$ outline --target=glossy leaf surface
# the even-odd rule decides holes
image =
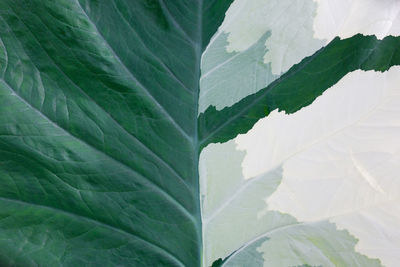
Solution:
[[[400,6],[391,0],[378,4],[372,0],[352,2],[356,13],[346,11],[344,0],[329,8],[330,0],[258,1],[204,0],[167,1],[163,0],[59,0],[0,0],[0,266],[212,266],[311,266],[392,265],[398,259],[386,252],[392,243],[378,235],[380,242],[374,253],[362,231],[378,225],[377,232],[396,236],[397,214],[393,206],[380,206],[381,202],[395,204],[398,184],[392,181],[398,161],[396,148],[398,112],[397,72],[400,61],[400,29],[396,13]],[[326,197],[317,194],[327,178],[319,173],[320,165],[310,165],[304,158],[319,159],[332,176],[338,177],[350,185]],[[330,159],[331,149],[313,144],[323,138],[346,150],[336,159],[348,173],[337,172]],[[343,201],[357,202],[348,217],[341,217]],[[361,198],[348,198],[358,186],[363,189]],[[283,185],[298,188],[293,199]],[[367,216],[361,216],[362,203],[370,205]],[[304,203],[304,210],[292,208],[298,202]],[[315,185],[310,187],[306,177],[314,177]],[[325,18],[330,11],[336,24]],[[386,144],[372,141],[385,138]],[[367,124],[361,131],[357,123]]]
[[[199,208],[197,162],[198,152],[195,143],[197,132],[197,100],[201,51],[221,22],[230,1],[84,1],[0,1],[1,70],[0,93],[0,178],[0,265],[35,266],[115,266],[195,266],[200,264],[201,233]]]

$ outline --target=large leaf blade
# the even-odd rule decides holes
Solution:
[[[398,63],[398,38],[390,37],[380,40],[372,36],[357,35],[346,39],[337,38],[314,55],[304,60],[263,90],[276,76],[254,81],[239,78],[244,91],[217,108],[212,107],[198,117],[207,103],[198,110],[199,100],[200,57],[219,24],[230,1],[124,1],[27,1],[20,0],[0,2],[0,51],[1,69],[0,94],[1,176],[0,202],[1,208],[0,260],[3,265],[92,265],[197,266],[201,263],[202,245],[208,250],[215,245],[215,254],[204,253],[203,264],[211,263],[214,258],[230,255],[238,246],[228,247],[221,255],[218,242],[203,241],[200,214],[198,163],[200,149],[213,142],[225,142],[251,129],[255,123],[276,109],[294,112],[309,104],[348,73],[356,69],[385,71]],[[264,52],[263,43],[271,36],[263,34],[257,45],[237,56],[239,64],[250,54],[255,57],[247,62],[245,78],[253,67],[259,73],[266,74],[263,59],[256,56]],[[226,198],[239,182],[217,190],[215,199],[207,199],[211,214],[203,213],[205,225],[219,216],[219,200]],[[220,263],[229,265],[255,244],[275,249],[260,239],[248,244],[248,235],[240,239],[245,246]],[[280,224],[296,222],[295,218],[274,213]],[[252,93],[260,91],[219,112],[220,107],[231,105],[250,92],[247,87],[254,87]],[[349,256],[362,262],[373,263],[355,252]],[[239,223],[235,211],[231,217],[233,221],[222,233]],[[290,58],[279,70],[286,70],[295,63]],[[345,247],[351,250],[357,240],[350,238]],[[282,23],[272,31],[272,40],[277,40],[274,34],[286,24]],[[277,186],[279,179],[272,180],[267,192]],[[314,5],[304,5],[307,14],[312,14]],[[291,53],[296,62],[306,55]],[[281,75],[277,66],[272,66],[273,75]],[[324,225],[320,228],[335,232],[336,228]],[[290,89],[302,82],[294,95]],[[250,264],[248,258],[239,260],[240,264]],[[261,265],[260,256],[250,252]],[[221,84],[225,87],[232,81],[223,80]],[[346,236],[345,232],[336,231],[339,236]],[[291,12],[300,5],[291,5]],[[263,225],[253,225],[254,231]],[[321,247],[333,245],[329,241]],[[288,230],[293,236],[298,231]],[[223,187],[222,180],[215,183]],[[297,25],[295,20],[287,25]],[[258,191],[266,189],[261,185]]]
[[[3,1],[0,5],[0,35],[2,42],[1,114],[2,186],[0,190],[4,231],[1,239],[15,242],[2,242],[2,263],[6,265],[97,265],[194,266],[200,263],[201,235],[198,193],[197,152],[194,139],[197,134],[197,98],[201,50],[221,21],[229,1],[182,1],[178,3],[158,1],[84,1]]]

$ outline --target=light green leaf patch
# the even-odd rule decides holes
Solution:
[[[200,98],[199,113],[204,112],[209,105],[215,106],[217,110],[230,106],[246,96],[254,93],[268,85],[295,64],[299,62],[305,57],[311,55],[325,44],[328,40],[321,40],[313,37],[313,19],[316,13],[317,4],[310,0],[283,1],[273,0],[260,0],[248,1],[236,0],[228,10],[224,21],[216,35],[214,36],[202,57],[202,73],[200,85]]]
[[[211,144],[202,151],[200,158],[200,174],[203,230],[204,250],[204,262],[205,266],[211,265],[214,260],[220,258],[224,258],[248,242],[250,238],[263,234],[266,229],[271,229],[285,225],[295,223],[294,218],[282,214],[278,212],[273,211],[266,214],[262,212],[265,207],[265,203],[264,198],[273,193],[277,188],[282,178],[282,173],[279,167],[269,172],[262,175],[255,183],[245,180],[242,175],[241,166],[244,156],[243,152],[237,150],[233,140],[222,144]]]
[[[306,264],[320,266],[352,266],[359,263],[368,264],[367,266],[381,266],[379,261],[370,259],[354,250],[357,240],[346,231],[339,231],[335,225],[327,221],[308,224],[299,222],[293,217],[287,214],[266,209],[264,200],[271,196],[280,184],[282,177],[282,172],[280,168],[246,181],[240,171],[244,153],[236,149],[233,140],[223,144],[211,144],[202,152],[200,161],[201,165],[200,173],[202,185],[203,229],[204,245],[204,266],[210,266],[216,258],[223,258],[228,257],[222,266],[295,266]]]
[[[262,237],[270,238],[256,250],[263,253],[265,267],[272,261],[275,266],[294,266],[303,264],[329,266],[353,266],[361,262],[363,266],[378,266],[377,258],[386,266],[394,266],[399,260],[399,228],[400,222],[398,198],[400,187],[396,175],[399,171],[399,150],[400,92],[398,88],[400,67],[393,67],[388,71],[383,73],[371,71],[355,71],[348,74],[334,86],[329,89],[312,104],[290,115],[275,110],[267,117],[256,123],[252,130],[226,143],[210,145],[203,150],[200,160],[204,165],[201,174],[202,186],[203,210],[203,232],[206,244],[205,253],[207,259],[214,252],[210,260],[229,255],[232,251],[241,250],[242,244],[250,244]],[[215,200],[214,191],[220,196],[210,211],[206,206],[208,198]],[[240,175],[231,175],[237,168],[236,163],[240,158]],[[227,191],[213,180],[229,184]],[[226,267],[234,259],[237,252],[226,261]],[[215,170],[215,164],[226,167]]]
[[[227,259],[223,266],[235,267],[244,266],[260,267],[265,266],[321,266],[328,267],[343,266],[362,266],[375,267],[382,266],[378,259],[371,259],[354,251],[354,248],[358,240],[352,236],[345,230],[338,230],[335,225],[326,221],[314,223],[297,223],[271,230],[261,237],[244,246]],[[262,261],[256,256],[262,254]]]
[[[199,113],[204,112],[209,105],[213,105],[219,110],[227,106],[232,105],[248,95],[256,92],[270,83],[279,76],[271,74],[271,64],[265,64],[261,55],[266,53],[265,42],[270,36],[270,32],[266,32],[258,41],[246,50],[238,52],[226,52],[228,34],[223,32],[216,38],[208,49],[203,55],[202,60],[202,75],[200,79]]]

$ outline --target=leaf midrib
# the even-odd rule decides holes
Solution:
[[[198,220],[199,220],[197,229],[198,233],[199,246],[198,250],[200,262],[201,267],[205,262],[203,250],[204,251],[204,235],[202,223],[203,222],[202,215],[200,197],[200,182],[198,164],[199,166],[199,160],[200,148],[198,130],[198,117],[199,103],[200,85],[201,69],[201,65],[203,34],[202,32],[203,28],[203,4],[204,0],[199,0],[199,6],[197,22],[198,28],[198,40],[196,48],[196,84],[195,105],[193,117],[194,119],[194,141],[193,143],[194,147],[193,152],[194,166],[195,170],[194,171],[195,179],[197,182],[197,204],[197,209],[199,212]]]

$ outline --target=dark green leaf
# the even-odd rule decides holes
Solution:
[[[95,0],[6,0],[0,2],[0,242],[0,266],[196,266],[200,265],[201,227],[199,205],[197,164],[197,111],[200,58],[203,49],[220,24],[231,1],[206,0],[202,1],[124,0],[101,1]]]

